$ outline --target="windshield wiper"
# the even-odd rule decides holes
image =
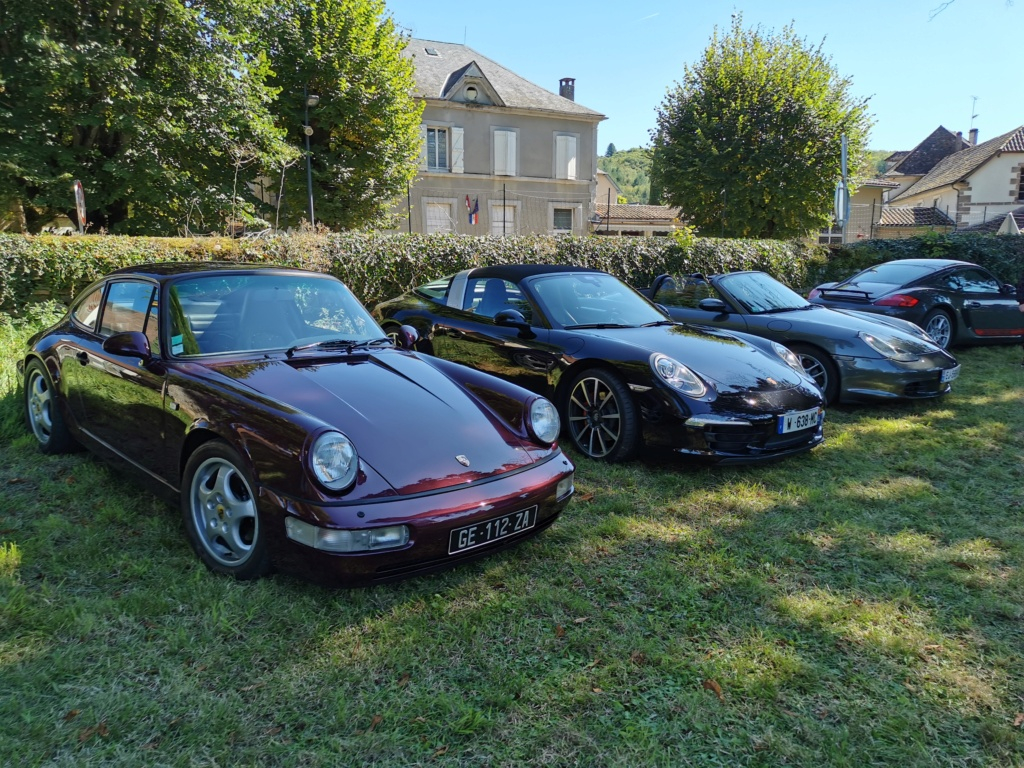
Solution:
[[[667,325],[675,325],[677,321],[667,319],[662,320],[654,321],[642,324],[640,327],[653,327]]]
[[[592,323],[590,324],[580,324],[564,326],[564,330],[589,329],[613,329],[632,328],[637,326],[614,323]]]
[[[344,350],[348,354],[357,349],[364,349],[382,345],[394,346],[394,341],[386,336],[368,340],[332,339],[291,347],[286,351],[286,355],[289,359],[297,352],[316,348]]]

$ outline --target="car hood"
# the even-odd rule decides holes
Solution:
[[[805,380],[782,360],[732,333],[697,325],[678,323],[674,325],[631,328],[590,329],[576,332],[591,339],[615,343],[634,348],[634,358],[643,359],[658,351],[684,364],[713,384],[719,393],[739,393],[755,390],[761,392],[784,390],[802,384]],[[577,356],[587,354],[585,347]]]
[[[909,322],[856,311],[843,309],[833,309],[811,303],[811,309],[771,313],[762,316],[773,318],[771,328],[781,330],[789,330],[780,327],[785,323],[794,329],[832,339],[853,338],[859,332],[903,338],[931,347],[936,346],[924,338],[923,334]]]
[[[349,436],[361,457],[399,493],[413,493],[460,485],[531,464],[534,460],[516,435],[479,400],[428,363],[411,353],[390,350],[328,358],[296,358],[292,360],[265,360],[258,363],[217,366],[215,370],[247,388],[306,413]],[[457,456],[470,462],[466,468]]]

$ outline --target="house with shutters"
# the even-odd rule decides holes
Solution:
[[[405,52],[415,65],[415,96],[425,104],[420,131],[421,150],[419,172],[405,199],[396,206],[397,231],[489,235],[587,233],[593,213],[597,174],[597,126],[606,116],[574,102],[574,79],[561,79],[558,93],[546,90],[464,45],[411,38]]]

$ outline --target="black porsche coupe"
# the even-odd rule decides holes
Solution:
[[[823,395],[796,355],[778,343],[745,334],[678,323],[642,295],[612,275],[597,270],[555,265],[515,265],[474,268],[430,282],[376,307],[374,313],[389,334],[399,335],[401,324],[413,325],[421,338],[416,349],[505,378],[554,400],[566,433],[578,450],[591,458],[619,461],[633,457],[644,442],[666,445],[683,454],[719,462],[742,463],[777,458],[809,450],[822,441]]]

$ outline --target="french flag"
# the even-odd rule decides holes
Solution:
[[[473,203],[471,204],[468,194],[465,199],[468,212],[468,220],[470,225],[476,225],[478,221],[479,206],[478,205],[478,197],[474,199]]]

